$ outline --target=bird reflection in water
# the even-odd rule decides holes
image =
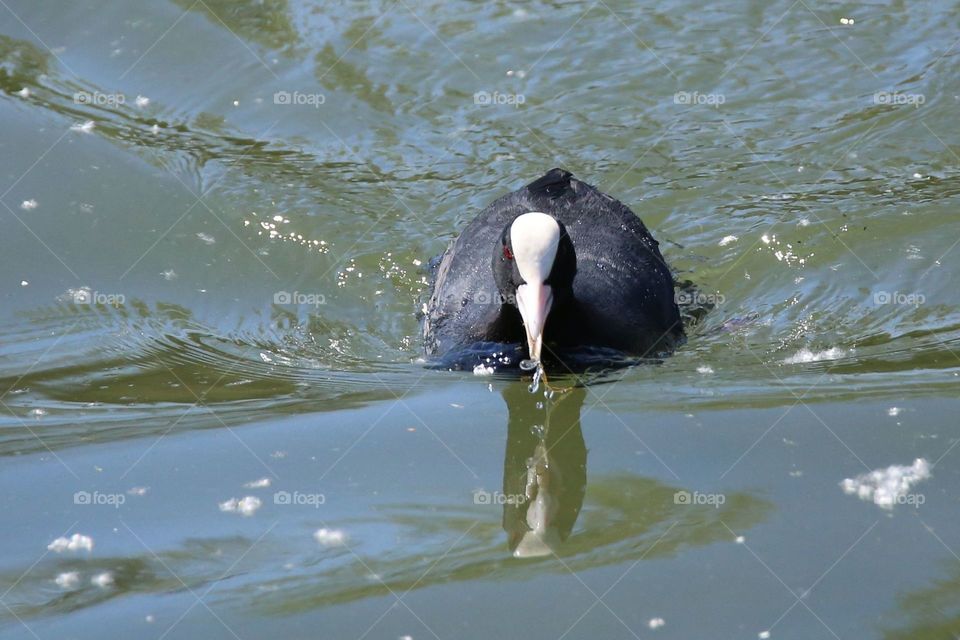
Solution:
[[[509,547],[514,556],[520,558],[540,557],[554,553],[571,532],[582,507],[586,484],[586,449],[580,425],[580,412],[586,396],[586,388],[578,387],[547,397],[541,393],[531,394],[527,384],[518,382],[507,385],[502,394],[509,410],[508,433],[504,465],[503,488],[504,501],[503,526],[508,536]]]

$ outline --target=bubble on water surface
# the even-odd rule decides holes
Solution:
[[[31,198],[32,199],[25,200],[21,203],[20,208],[28,211],[33,210],[37,208],[38,204],[36,200]]]
[[[69,130],[87,134],[92,133],[95,127],[95,121],[89,120],[82,123],[76,123],[71,126]]]
[[[315,531],[314,536],[315,540],[320,544],[324,546],[339,546],[344,544],[347,538],[346,534],[343,530],[322,528]]]
[[[260,499],[254,496],[247,496],[241,499],[232,498],[218,505],[221,512],[235,512],[247,517],[251,516],[261,507],[262,503]]]
[[[246,488],[266,488],[271,486],[271,481],[269,477],[265,477],[249,482],[248,482],[243,485]]]
[[[108,571],[96,575],[91,578],[91,584],[101,588],[106,588],[114,584],[114,575]]]
[[[834,347],[822,351],[816,352],[806,348],[800,350],[795,354],[783,360],[784,364],[799,364],[835,360],[844,356],[847,352],[840,348]]]
[[[64,589],[70,589],[75,587],[79,582],[79,573],[75,571],[59,573],[55,579],[55,583],[60,587]]]
[[[61,553],[64,551],[73,551],[84,550],[89,552],[93,550],[94,542],[92,537],[77,533],[68,538],[62,536],[56,539],[47,546],[47,549],[56,553]]]
[[[844,479],[840,484],[844,492],[849,495],[857,495],[861,500],[870,501],[882,508],[892,509],[894,505],[903,502],[912,486],[930,477],[930,466],[926,459],[918,458],[910,466],[900,465],[892,465],[884,469],[879,469],[850,478]]]

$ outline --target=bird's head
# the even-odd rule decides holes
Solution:
[[[492,265],[494,277],[502,300],[518,309],[525,329],[530,359],[540,361],[545,325],[553,305],[571,296],[573,282],[576,272],[576,258],[574,248],[563,224],[552,216],[539,212],[529,212],[519,216],[506,226],[493,252]]]

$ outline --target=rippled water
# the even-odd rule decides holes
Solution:
[[[948,638],[960,633],[960,543],[957,404],[960,328],[957,286],[959,174],[956,6],[939,4],[691,3],[313,3],[278,0],[180,0],[146,3],[0,2],[0,251],[5,259],[0,318],[0,501],[0,637],[177,637],[603,637]],[[435,370],[423,360],[417,315],[429,284],[429,263],[483,206],[558,165],[624,201],[646,221],[677,274],[690,339],[668,360],[589,376],[573,392],[529,395],[526,379]],[[893,508],[844,492],[841,482],[874,470],[891,483],[919,458],[930,473],[899,492]],[[57,538],[89,535],[93,549],[47,549]]]

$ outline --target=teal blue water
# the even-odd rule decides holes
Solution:
[[[691,2],[438,3],[185,0],[130,2],[1,0],[0,10],[0,254],[5,262],[0,287],[0,638],[548,638],[951,638],[960,633],[960,483],[958,270],[960,163],[956,4],[757,2],[705,6]],[[417,315],[429,288],[428,264],[486,204],[558,165],[629,205],[652,230],[690,300],[686,345],[664,361],[551,384],[578,388],[546,397],[517,377],[441,371],[425,367]]]

